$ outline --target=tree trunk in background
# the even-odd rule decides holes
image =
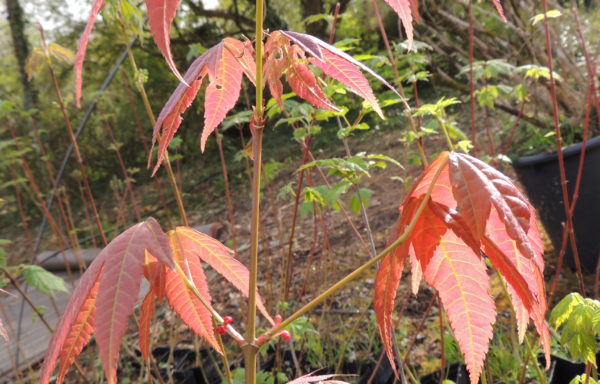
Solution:
[[[28,79],[25,70],[25,66],[26,60],[29,54],[29,46],[24,32],[25,26],[25,22],[23,16],[23,11],[18,0],[5,0],[7,11],[7,18],[10,27],[15,55],[16,56],[21,78],[21,82],[23,86],[24,98],[24,107],[27,109],[35,107],[37,103],[37,92],[33,85]]]

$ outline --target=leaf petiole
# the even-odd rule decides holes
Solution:
[[[233,327],[229,324],[224,324],[223,318],[200,293],[195,284],[187,275],[179,265],[175,263],[176,270],[183,279],[186,286],[198,299],[206,308],[211,314],[218,324],[224,326],[228,334],[239,344],[244,343],[244,339],[242,335]]]
[[[437,180],[448,162],[448,157],[449,153],[443,153],[444,159],[440,163],[433,176],[426,193],[419,205],[411,221],[402,234],[393,242],[376,256],[353,271],[304,306],[267,332],[258,337],[256,344],[260,346],[267,342],[271,338],[279,333],[294,321],[320,304],[331,295],[347,285],[351,281],[359,276],[382,259],[385,256],[409,238],[428,202]]]

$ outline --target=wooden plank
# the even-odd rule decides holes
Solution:
[[[14,375],[16,355],[20,353],[18,370],[26,369],[27,365],[37,363],[43,356],[51,336],[49,331],[29,305],[25,305],[22,320],[21,340],[17,345],[17,334],[21,301],[21,297],[13,291],[12,294],[0,300],[2,310],[0,314],[8,332],[10,340],[9,344],[0,346],[0,378],[7,379]],[[30,288],[28,296],[35,305],[44,307],[44,317],[51,326],[55,325],[61,313],[69,298],[69,294],[60,292],[55,294],[56,310],[49,297]]]
[[[15,375],[15,368],[21,371],[27,369],[28,364],[38,364],[43,357],[46,351],[51,335],[48,330],[29,305],[25,304],[22,320],[22,327],[20,341],[17,345],[17,335],[21,298],[16,292],[11,292],[11,294],[0,299],[0,317],[6,328],[10,339],[8,345],[4,343],[0,344],[0,383],[10,383]],[[44,307],[44,317],[53,328],[56,324],[71,294],[69,293],[56,292],[55,296],[56,310],[48,296],[40,293],[31,287],[28,292],[28,296],[35,305]],[[140,293],[140,299],[146,294],[149,288],[147,281],[143,278]],[[67,281],[67,276],[65,272],[55,273]],[[16,368],[15,357],[19,353],[19,364]]]

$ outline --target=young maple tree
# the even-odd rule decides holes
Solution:
[[[422,278],[437,290],[465,360],[473,384],[477,383],[492,335],[496,312],[489,290],[486,258],[505,280],[515,310],[520,342],[524,339],[528,323],[532,319],[545,352],[549,354],[549,332],[544,320],[546,307],[543,279],[542,247],[533,208],[511,180],[486,164],[468,155],[444,151],[425,170],[400,207],[401,215],[388,247],[284,320],[270,317],[256,289],[260,188],[261,144],[264,125],[263,89],[268,87],[273,98],[281,105],[285,79],[295,94],[318,108],[337,109],[321,88],[311,66],[343,84],[366,101],[383,118],[377,99],[363,72],[367,72],[397,93],[383,78],[344,52],[310,35],[288,31],[272,31],[263,39],[263,0],[257,0],[256,35],[254,45],[248,40],[226,38],[194,61],[183,76],[179,74],[170,51],[169,33],[179,4],[178,0],[146,0],[151,32],[169,67],[181,81],[162,109],[154,127],[153,144],[159,143],[154,173],[166,160],[167,149],[182,122],[182,115],[193,101],[207,77],[201,148],[238,100],[244,75],[256,87],[256,105],[250,126],[253,137],[254,171],[253,177],[250,270],[241,264],[223,244],[184,225],[165,233],[154,219],[139,223],[115,238],[88,268],[74,292],[57,326],[44,359],[40,383],[48,383],[60,358],[57,383],[62,382],[69,368],[95,331],[103,367],[109,384],[116,383],[119,347],[138,298],[142,276],[150,282],[150,289],[141,303],[140,348],[144,358],[149,359],[149,328],[155,305],[165,299],[186,324],[220,354],[222,350],[215,333],[227,333],[241,346],[244,353],[247,384],[254,384],[256,377],[256,355],[260,346],[283,332],[286,327],[369,268],[382,261],[376,276],[374,307],[386,354],[394,366],[391,330],[395,296],[406,258],[410,259],[414,291]],[[249,298],[246,337],[239,334],[229,319],[222,317],[213,307],[202,263],[207,263]],[[82,67],[87,43],[95,18],[104,6],[104,0],[95,1],[76,55],[76,103],[81,99]],[[410,42],[412,38],[412,18],[418,19],[417,1],[413,0],[386,0],[400,16]],[[273,327],[261,335],[255,335],[257,308]],[[501,16],[502,11],[498,0],[493,0]]]

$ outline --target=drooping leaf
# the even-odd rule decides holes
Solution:
[[[544,287],[543,282],[540,286],[537,276],[542,273],[534,260],[523,256],[517,247],[515,241],[506,236],[504,225],[498,216],[496,209],[493,206],[487,226],[488,234],[483,244],[483,249],[495,268],[499,270],[507,281],[509,290],[517,318],[517,323],[520,343],[522,341],[530,318],[533,318],[540,335],[544,335],[548,331],[544,321],[544,317],[546,310]],[[527,234],[534,240],[540,234]],[[522,282],[516,280],[519,276],[526,284],[524,288]],[[533,295],[531,299],[526,298],[527,294]],[[516,273],[509,268],[515,268]],[[542,337],[543,342],[546,337]]]
[[[146,250],[156,257],[163,265],[172,268],[173,264],[168,240],[157,221],[151,218],[146,221],[135,225],[115,238],[96,258],[85,272],[67,304],[50,341],[44,360],[40,375],[40,383],[44,384],[48,383],[59,355],[61,359],[60,373],[61,378],[89,340],[95,323],[96,339],[108,384],[116,384],[116,368],[122,336],[128,325],[128,318],[131,313],[137,300],[144,267]]]
[[[216,71],[217,63],[222,54],[224,42],[221,42],[208,50],[193,62],[184,76],[186,83],[191,85],[179,84],[164,106],[157,119],[153,133],[153,146],[161,133],[160,137],[156,164],[152,174],[154,175],[160,166],[170,142],[174,136],[182,121],[181,115],[189,107],[196,96],[204,78],[209,70]],[[150,165],[151,161],[151,156],[147,164]]]
[[[499,15],[504,22],[507,22],[505,15],[504,16],[503,8],[501,4],[500,0],[492,0],[493,3]]]
[[[166,273],[166,282],[165,286],[166,296],[169,303],[183,321],[197,334],[205,340],[220,353],[222,353],[220,347],[215,338],[212,321],[212,315],[203,303],[194,294],[191,290],[187,288],[185,281],[178,271],[168,270]],[[177,231],[170,231],[169,236],[176,261],[182,269],[194,283],[200,294],[208,304],[212,302],[203,268],[199,258],[190,251],[185,244],[180,241]]]
[[[549,353],[549,331],[544,321],[546,309],[543,275],[544,264],[542,259],[543,247],[535,218],[535,212],[522,193],[509,178],[482,162],[464,154],[443,152],[427,167],[408,193],[401,207],[403,211],[417,199],[423,199],[426,193],[430,190],[430,199],[423,210],[415,210],[407,220],[416,220],[408,239],[414,290],[423,275],[428,284],[437,289],[466,363],[473,384],[478,382],[482,367],[492,334],[492,326],[495,320],[495,308],[489,293],[489,285],[482,250],[506,282],[516,311],[520,336],[525,331],[530,317],[534,323],[545,352]],[[383,270],[378,273],[379,285],[387,279],[395,278],[388,261],[382,263]],[[385,348],[387,335],[382,327],[385,323],[377,318]],[[509,229],[509,223],[520,226],[521,238]],[[531,255],[525,256],[522,248],[531,250]]]
[[[410,0],[410,5],[413,18],[416,23],[419,23],[420,21],[420,15],[418,7],[418,1],[420,0]]]
[[[409,50],[412,48],[413,36],[413,25],[412,27],[413,15],[412,17],[413,9],[417,9],[415,0],[385,0],[392,8],[398,15],[400,19],[405,30],[408,42]]]
[[[268,84],[271,95],[276,101],[278,103],[279,107],[283,109],[283,102],[282,98],[283,92],[283,84],[281,80],[281,77],[289,65],[288,58],[284,56],[284,52],[282,49],[282,45],[289,45],[279,31],[274,31],[270,35],[265,44],[265,55],[264,74],[265,82]]]
[[[40,384],[47,384],[54,369],[57,359],[63,348],[70,349],[69,344],[66,344],[67,338],[71,332],[72,326],[77,324],[76,321],[78,316],[85,304],[94,294],[93,287],[97,285],[106,258],[98,256],[88,268],[80,280],[78,285],[73,292],[65,307],[65,309],[55,328],[55,331],[50,339],[49,346],[44,357],[44,361],[40,373]]]
[[[317,107],[329,110],[337,110],[337,108],[330,102],[325,94],[317,84],[317,80],[314,74],[306,64],[301,62],[297,62],[292,64],[287,73],[287,80],[292,90],[296,95]]]
[[[162,261],[170,251],[168,244],[163,241],[168,239],[163,232],[159,242],[155,237],[156,233],[152,231],[152,224],[156,223],[154,220],[138,224],[121,234],[106,247],[102,252],[106,259],[102,275],[97,300],[96,341],[98,345],[101,359],[108,383],[112,384],[116,383],[116,371],[122,336],[128,328],[128,318],[132,313],[138,298],[145,259],[145,249]]]
[[[89,342],[95,327],[96,299],[99,287],[99,281],[97,281],[92,288],[87,298],[84,302],[70,331],[65,340],[65,344],[61,350],[60,357],[59,370],[57,376],[57,383],[62,383],[68,370],[84,347]]]
[[[185,83],[185,81],[179,72],[173,60],[173,59],[170,47],[170,33],[173,20],[176,14],[179,3],[179,0],[146,0],[146,5],[148,12],[148,20],[150,28],[154,41],[158,47],[172,72],[176,75],[179,80]]]
[[[327,75],[345,84],[354,92],[366,100],[380,117],[384,119],[383,113],[371,88],[368,81],[356,66],[350,61],[323,48],[321,60],[312,57],[309,61],[314,65],[321,69]]]
[[[427,264],[423,263],[424,277],[428,284],[437,289],[439,295],[450,322],[451,327],[464,357],[469,373],[472,384],[477,384],[489,346],[489,342],[493,335],[493,325],[496,318],[495,305],[489,293],[489,283],[484,261],[450,229],[442,235],[441,240],[432,258]],[[432,231],[438,230],[436,226],[431,226]]]
[[[0,321],[0,335],[4,340],[7,344],[9,341],[8,335],[7,333],[4,325],[2,321]]]
[[[153,255],[146,251],[146,260],[144,266],[144,275],[146,279],[151,285],[150,289],[154,294],[159,302],[163,300],[165,293],[165,270],[164,265],[159,262]]]
[[[394,361],[393,351],[392,328],[392,314],[395,304],[396,293],[401,277],[405,260],[408,252],[410,242],[408,240],[401,244],[383,258],[375,279],[374,290],[374,309],[381,336],[386,354],[390,362]],[[402,212],[393,235],[388,243],[390,244],[398,238],[405,231],[408,224],[408,220],[412,217],[415,209],[423,199],[412,199]],[[392,364],[392,368],[397,375],[395,364]]]
[[[82,88],[82,69],[90,33],[91,33],[96,18],[104,6],[105,4],[104,0],[94,0],[90,14],[88,18],[86,26],[79,42],[75,59],[75,64],[74,68],[75,74],[75,98],[76,106],[80,109],[80,104]]]
[[[140,350],[142,357],[145,361],[149,361],[150,355],[150,325],[152,317],[154,313],[154,307],[155,295],[153,290],[150,290],[146,295],[141,305],[140,310],[141,314],[139,322],[139,340]]]
[[[282,34],[298,45],[307,53],[313,57],[309,61],[314,65],[318,67],[327,75],[345,84],[354,92],[366,100],[379,115],[384,118],[376,98],[368,82],[360,70],[362,70],[370,74],[400,96],[393,86],[371,69],[346,53],[335,47],[326,43],[315,37],[300,33],[289,31],[281,31]]]
[[[205,76],[209,76],[209,85],[206,91],[204,108],[205,112],[205,124],[202,135],[201,146],[203,150],[208,137],[223,120],[228,112],[234,107],[240,93],[242,76],[244,73],[253,82],[255,75],[255,68],[252,49],[246,44],[238,40],[227,38],[220,43],[209,49],[192,63],[184,76],[185,82],[191,85],[179,84],[161,111],[154,127],[153,140],[153,146],[160,137],[156,164],[152,172],[155,174],[163,160],[167,149],[182,121],[181,115],[191,104],[198,92]],[[148,166],[152,163],[149,157]]]
[[[226,115],[235,105],[239,97],[243,72],[242,66],[238,62],[238,58],[244,54],[244,44],[238,40],[227,38],[223,42],[223,47],[221,56],[218,61],[216,71],[209,71],[208,73],[210,80],[205,96],[205,103],[204,126],[201,138],[201,150],[204,151],[206,143],[208,137],[224,119]]]
[[[415,182],[410,190],[407,194],[404,200],[404,204],[412,198],[425,195],[435,175],[441,167],[442,168],[433,188],[431,194],[431,199],[436,202],[446,206],[449,208],[456,208],[456,201],[452,194],[452,189],[449,176],[448,161],[449,152],[442,152],[435,160],[430,163]]]
[[[34,265],[28,265],[23,272],[23,277],[28,284],[36,288],[40,292],[49,296],[53,296],[55,291],[68,292],[64,280],[41,267]]]
[[[506,233],[516,244],[520,251],[528,258],[535,258],[535,253],[527,234],[530,224],[531,211],[530,206],[516,186],[509,178],[483,162],[468,155],[455,153],[449,155],[450,176],[453,192],[457,202],[458,210],[468,222],[475,237],[481,237],[485,230],[485,224],[488,219],[492,204],[496,209],[501,220],[505,225]]]
[[[182,226],[177,228],[172,232],[176,233],[179,245],[185,252],[188,257],[194,256],[199,258],[211,266],[217,272],[226,279],[244,295],[248,297],[249,287],[249,273],[246,267],[231,255],[234,252],[218,241],[209,236],[199,232],[191,228]],[[274,323],[271,317],[267,311],[260,296],[257,291],[257,306],[259,310],[272,325]]]

